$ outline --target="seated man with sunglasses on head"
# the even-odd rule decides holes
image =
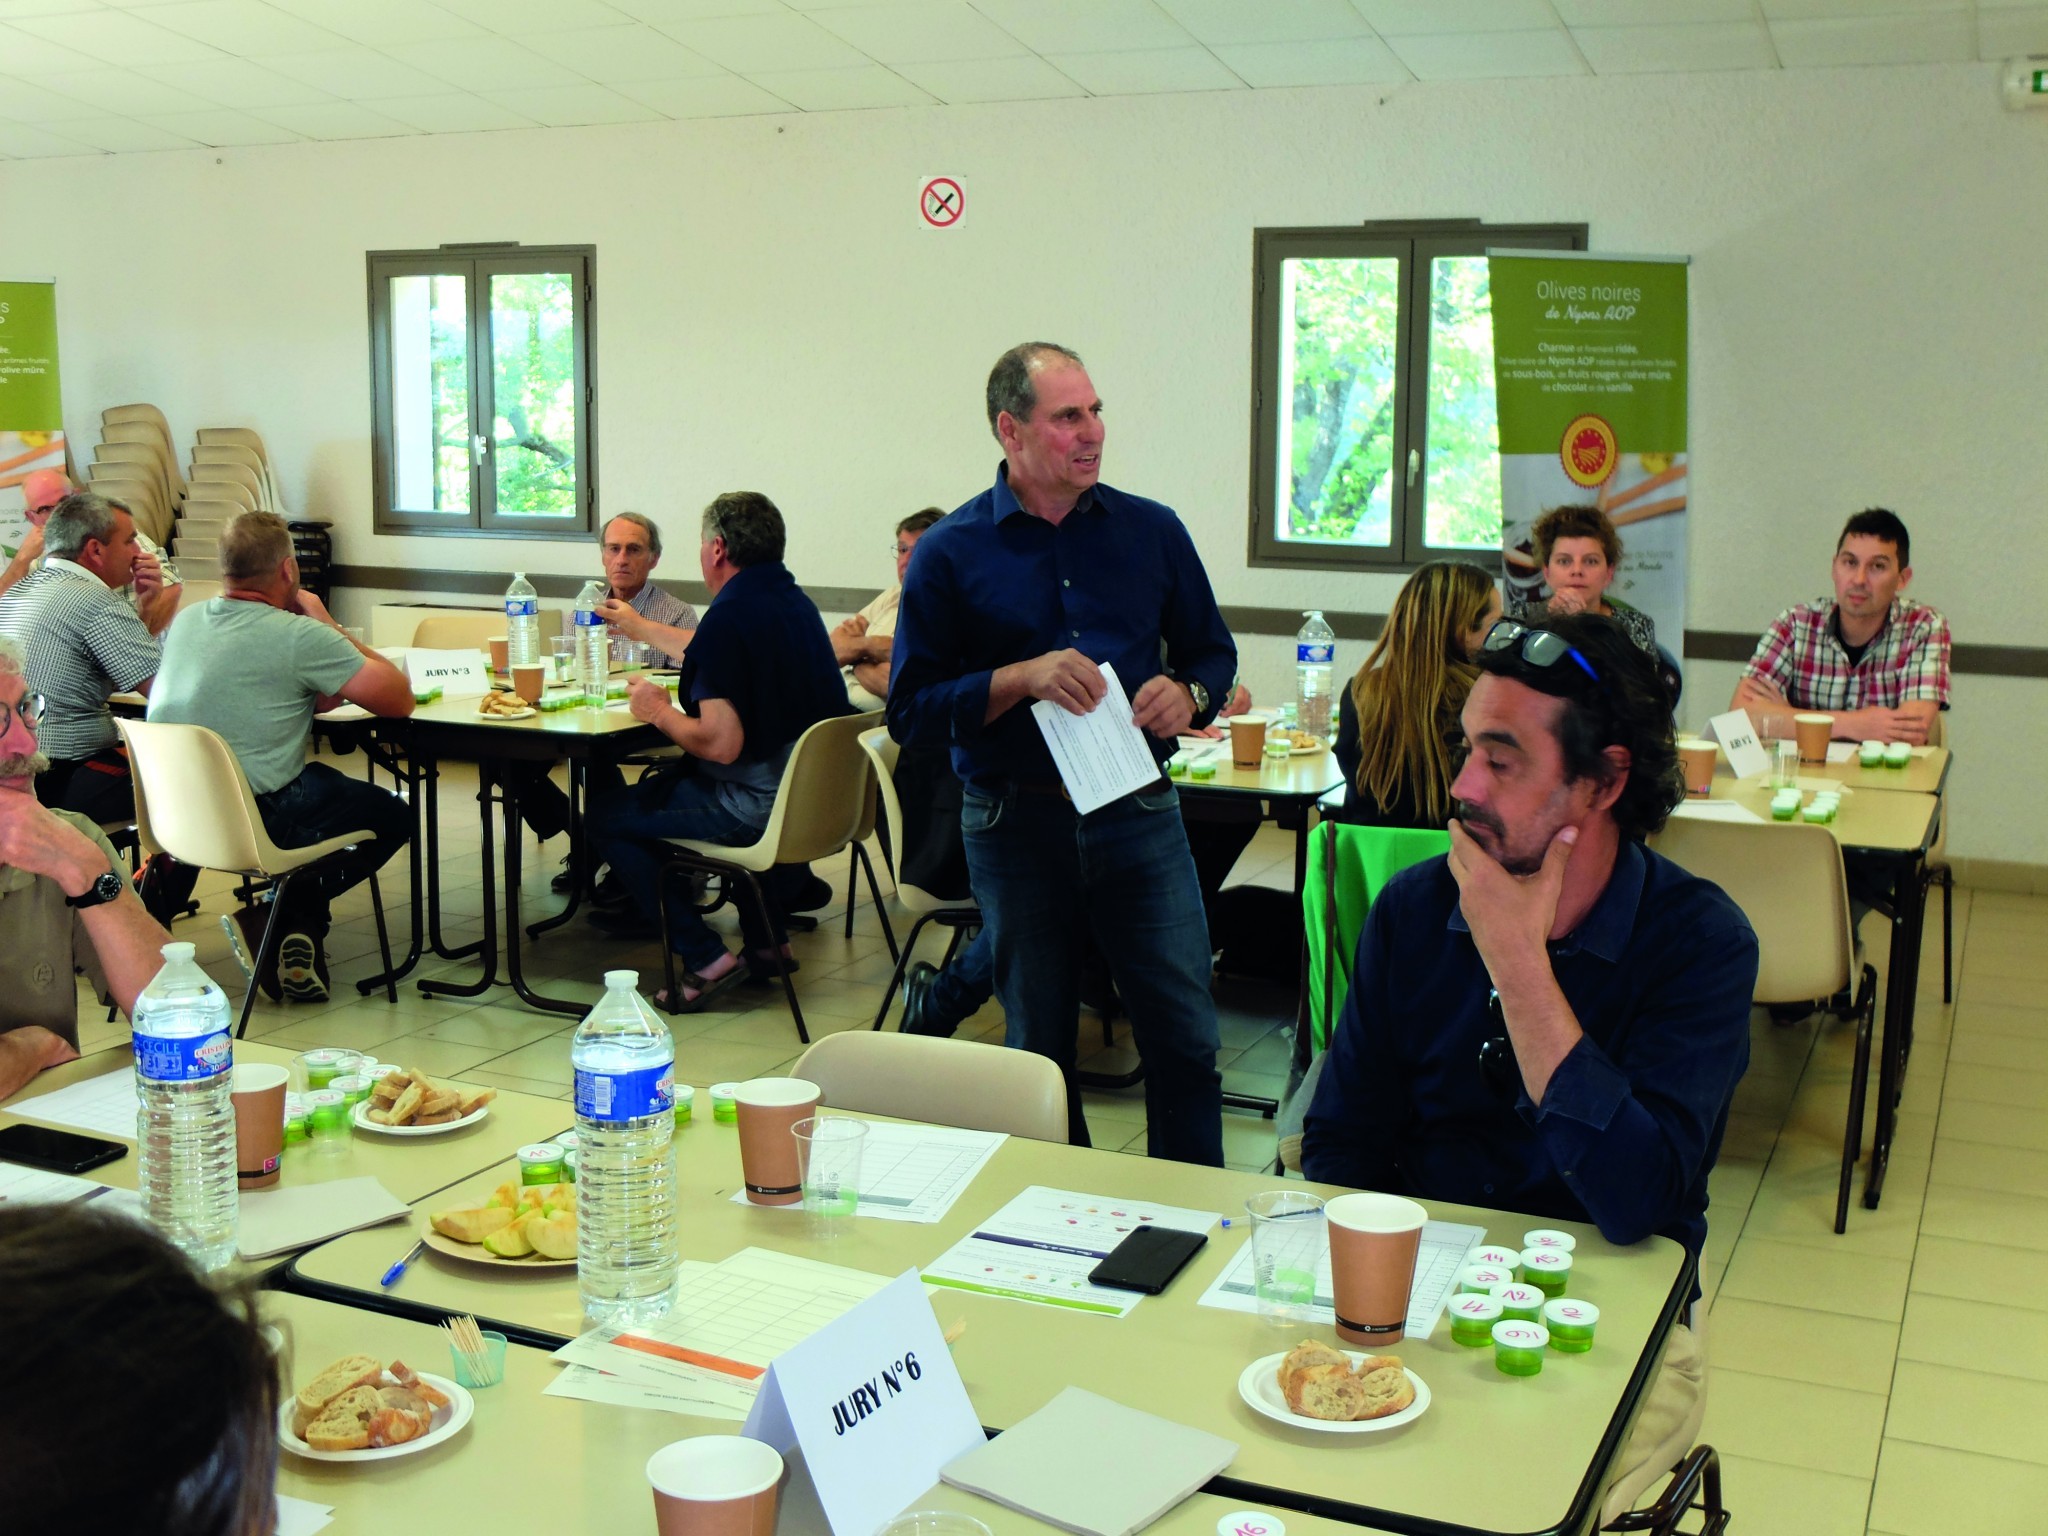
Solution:
[[[1664,1234],[1698,1254],[1705,1238],[1708,1176],[1721,1144],[1731,1097],[1746,1065],[1758,942],[1742,912],[1720,891],[1643,846],[1681,797],[1668,696],[1649,657],[1609,618],[1560,615],[1541,629],[1503,620],[1488,633],[1462,717],[1468,756],[1454,783],[1450,853],[1397,875],[1370,907],[1345,1004],[1305,1123],[1302,1166],[1308,1179],[1590,1223],[1616,1244]],[[1685,1451],[1702,1407],[1698,1343],[1680,1326],[1608,1500],[1617,1513]]]

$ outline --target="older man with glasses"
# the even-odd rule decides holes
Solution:
[[[1682,796],[1667,694],[1650,659],[1609,618],[1559,616],[1540,629],[1504,620],[1488,634],[1462,718],[1469,756],[1455,781],[1450,853],[1397,875],[1370,907],[1345,1004],[1304,1126],[1303,1173],[1315,1180],[1591,1223],[1616,1244],[1664,1234],[1698,1255],[1706,1237],[1707,1184],[1748,1054],[1750,1003],[1759,964],[1756,936],[1726,895],[1643,846]],[[1703,1406],[1703,1365],[1696,1339],[1680,1326],[1610,1494],[1610,1512],[1624,1508],[1689,1445]]]

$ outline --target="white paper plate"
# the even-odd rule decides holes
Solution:
[[[492,721],[514,721],[532,717],[538,712],[535,708],[529,706],[513,711],[485,711],[478,709],[477,718]]]
[[[1415,1400],[1407,1409],[1381,1418],[1358,1421],[1328,1421],[1297,1414],[1288,1408],[1278,1380],[1278,1368],[1286,1353],[1280,1352],[1253,1361],[1241,1374],[1237,1387],[1246,1404],[1270,1419],[1298,1428],[1328,1433],[1371,1433],[1393,1429],[1419,1418],[1430,1407],[1431,1395],[1425,1383],[1411,1370],[1403,1370],[1415,1391]],[[1365,1352],[1345,1351],[1355,1368],[1366,1356]]]
[[[316,1451],[291,1430],[294,1402],[290,1396],[279,1406],[278,1442],[288,1451],[311,1460],[343,1463],[372,1461],[401,1457],[425,1451],[457,1434],[471,1419],[474,1409],[474,1401],[469,1391],[450,1379],[419,1371],[419,1379],[446,1394],[450,1400],[450,1407],[434,1409],[433,1427],[426,1435],[402,1444],[345,1451]]]
[[[481,1105],[469,1115],[454,1121],[425,1126],[411,1125],[396,1126],[381,1124],[367,1118],[367,1111],[373,1107],[371,1101],[365,1099],[354,1106],[351,1113],[354,1125],[362,1130],[376,1134],[400,1137],[427,1137],[453,1132],[478,1123],[488,1116],[489,1104]]]

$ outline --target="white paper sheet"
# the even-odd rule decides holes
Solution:
[[[1209,1232],[1222,1219],[1218,1214],[1031,1185],[923,1270],[925,1284],[1114,1317],[1126,1316],[1143,1298],[1141,1293],[1094,1285],[1087,1276],[1135,1227],[1149,1223],[1193,1232]]]
[[[1711,718],[1708,729],[1720,745],[1735,777],[1740,779],[1764,776],[1770,771],[1770,751],[1761,744],[1754,725],[1746,710],[1737,709]]]
[[[133,1142],[136,1137],[138,1108],[133,1067],[90,1078],[9,1106],[12,1113],[21,1117]]]
[[[542,1394],[697,1417],[743,1421],[754,1397],[751,1390],[739,1394],[722,1385],[704,1389],[680,1384],[643,1382],[565,1361],[560,1372]]]
[[[479,650],[407,649],[404,664],[415,693],[424,692],[436,686],[441,687],[445,698],[474,697],[489,692],[491,687],[486,655]]]
[[[1695,819],[1760,824],[1766,820],[1737,802],[1687,799],[1673,808],[1671,815]]]
[[[1087,715],[1074,715],[1052,701],[1042,700],[1032,705],[1032,714],[1047,742],[1062,781],[1077,811],[1083,815],[1160,779],[1160,770],[1143,733],[1133,722],[1131,703],[1111,665],[1100,667],[1108,686],[1104,698]]]
[[[1830,741],[1827,748],[1826,759],[1829,764],[1844,764],[1856,759],[1860,750],[1859,744],[1847,741]]]
[[[238,1247],[243,1259],[257,1259],[309,1245],[343,1233],[409,1216],[409,1208],[373,1177],[363,1177],[245,1192],[240,1196]]]
[[[276,1496],[278,1512],[274,1536],[312,1536],[333,1521],[333,1506],[322,1505],[280,1494]]]
[[[871,1122],[862,1147],[858,1216],[932,1224],[942,1219],[1007,1137],[1000,1133],[932,1126]],[[761,1207],[765,1210],[803,1214],[801,1205]],[[734,1203],[749,1204],[744,1188],[731,1196]]]
[[[1426,1339],[1432,1334],[1468,1254],[1485,1239],[1484,1228],[1428,1220],[1423,1228],[1406,1322],[1406,1333],[1409,1338]],[[1238,1252],[1199,1300],[1199,1305],[1243,1312],[1257,1312],[1257,1301],[1253,1283],[1251,1239],[1248,1229]],[[1316,1270],[1313,1316],[1319,1323],[1335,1326],[1333,1287],[1327,1250]]]
[[[20,1205],[65,1203],[100,1197],[108,1192],[108,1186],[73,1176],[0,1161],[0,1201]]]

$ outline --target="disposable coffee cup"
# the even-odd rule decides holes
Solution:
[[[493,636],[488,638],[487,646],[493,671],[502,674],[507,670],[509,659],[509,636]]]
[[[539,664],[515,666],[510,672],[514,693],[529,705],[539,703],[544,691],[545,667]]]
[[[1268,726],[1267,718],[1261,714],[1240,714],[1229,719],[1232,764],[1241,768],[1257,768],[1262,761]]]
[[[1825,763],[1835,717],[1826,713],[1799,713],[1794,716],[1795,735],[1800,759],[1803,763]]]
[[[1715,742],[1697,737],[1681,737],[1676,743],[1688,794],[1694,797],[1706,797],[1709,793],[1718,755],[1718,747]]]
[[[659,1536],[774,1536],[781,1481],[784,1474],[784,1460],[772,1447],[741,1435],[708,1435],[674,1442],[655,1452],[645,1466],[653,1494]]]
[[[822,1100],[822,1090],[814,1083],[799,1078],[764,1077],[737,1084],[733,1090],[738,1125],[743,1178],[749,1202],[761,1205],[793,1205],[802,1199],[802,1172],[791,1130],[800,1121],[810,1118]]]
[[[1404,1336],[1406,1317],[1426,1209],[1412,1199],[1361,1191],[1329,1200],[1325,1207],[1331,1257],[1337,1335],[1345,1343],[1376,1347],[1400,1342]]]
[[[237,1064],[233,1069],[232,1102],[235,1116],[238,1189],[269,1188],[279,1180],[285,1129],[286,1091],[290,1074],[284,1066],[265,1063]]]

